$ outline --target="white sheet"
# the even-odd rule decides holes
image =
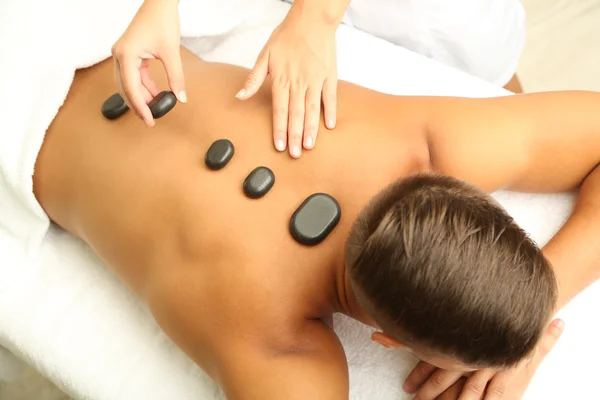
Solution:
[[[45,128],[64,99],[75,68],[93,64],[107,56],[111,45],[131,18],[139,2],[132,0],[58,0],[46,2],[10,0],[11,9],[0,9],[0,43],[4,44],[8,38],[19,38],[18,46],[7,51],[9,62],[0,64],[0,76],[15,76],[11,81],[2,80],[1,99],[7,94],[29,94],[32,99],[21,97],[19,104],[1,103],[0,110],[8,110],[0,119],[10,127],[0,135],[0,327],[0,344],[32,364],[74,397],[99,400],[138,399],[221,399],[220,391],[159,330],[145,309],[117,280],[83,243],[53,227],[45,231],[43,216],[38,214],[32,201],[26,167],[17,168],[19,175],[5,166],[20,159],[7,151],[10,146],[26,151],[39,147]],[[338,35],[340,77],[388,93],[489,96],[503,93],[482,82],[359,32],[341,27]],[[188,2],[181,5],[183,34],[211,36],[203,39],[186,39],[185,44],[208,59],[251,66],[268,35],[285,14],[287,6],[275,0],[264,3],[223,0]],[[567,329],[560,343],[539,372],[529,392],[528,399],[591,398],[595,377],[593,363],[600,353],[595,341],[598,331],[593,322],[593,310],[600,297],[600,287],[596,286],[574,301],[564,313]],[[336,317],[337,329],[349,357],[352,399],[402,399],[401,381],[415,362],[402,352],[389,352],[369,342],[369,330],[343,317]],[[535,196],[500,192],[497,197],[542,245],[556,231],[571,209],[572,197],[568,195]],[[30,242],[22,238],[36,238],[35,232],[14,226],[7,215],[14,212],[27,215],[32,226],[44,233]],[[33,143],[23,143],[17,134],[23,131],[38,140]],[[32,54],[50,63],[46,67],[32,63]],[[45,29],[31,31],[33,23]],[[259,9],[268,3],[268,9]]]

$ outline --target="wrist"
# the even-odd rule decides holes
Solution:
[[[295,0],[290,9],[288,16],[304,21],[312,25],[317,24],[317,26],[335,31],[341,22],[350,1],[348,0],[331,0],[327,1],[319,0]]]
[[[180,0],[144,0],[144,4],[160,6],[178,6]]]

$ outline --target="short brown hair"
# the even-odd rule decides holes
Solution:
[[[450,177],[430,174],[421,174],[399,180],[375,197],[356,220],[346,246],[346,262],[351,282],[360,303],[382,329],[406,345],[429,349],[460,360],[466,364],[484,367],[508,367],[525,358],[535,347],[555,307],[557,287],[553,270],[539,248],[514,221],[490,196],[471,185]]]

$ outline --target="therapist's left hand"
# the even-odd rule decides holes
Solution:
[[[321,117],[321,99],[323,103],[326,128],[333,129],[336,123],[336,107],[337,73],[335,32],[338,26],[319,23],[292,6],[285,20],[275,29],[258,58],[244,86],[236,96],[243,101],[255,95],[266,79],[270,75],[272,86],[273,125],[273,138],[276,149],[283,152],[287,147],[291,156],[298,159],[303,149],[312,149],[315,145]]]
[[[414,399],[427,400],[520,400],[524,394],[539,365],[553,348],[563,332],[564,324],[561,320],[555,319],[550,325],[543,336],[532,357],[523,361],[513,368],[499,371],[491,369],[480,370],[465,378],[459,373],[442,370],[422,361],[418,364],[405,381],[405,390],[410,393],[416,392]]]

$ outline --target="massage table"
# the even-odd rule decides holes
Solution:
[[[20,360],[30,364],[74,398],[97,400],[224,399],[218,387],[161,332],[145,306],[134,297],[84,243],[51,224],[31,194],[33,166],[45,131],[63,103],[76,70],[98,63],[110,55],[110,47],[129,23],[142,0],[4,0],[0,6],[0,43],[3,47],[0,69],[0,117],[3,127],[0,140],[0,380],[16,377]],[[383,92],[396,94],[483,97],[509,94],[480,80],[343,25],[337,32],[340,78]],[[207,60],[225,62],[251,67],[271,32],[284,17],[290,5],[276,0],[182,0],[180,4],[182,44]],[[529,388],[525,399],[556,399],[595,398],[595,360],[599,358],[597,310],[600,298],[600,286],[595,284],[579,296],[559,314],[566,320],[566,332],[538,371]],[[349,361],[351,399],[387,400],[410,399],[400,387],[417,360],[401,350],[390,351],[370,341],[371,329],[338,314],[334,322]],[[541,246],[560,228],[572,209],[574,194],[537,195],[500,192],[493,194]]]

